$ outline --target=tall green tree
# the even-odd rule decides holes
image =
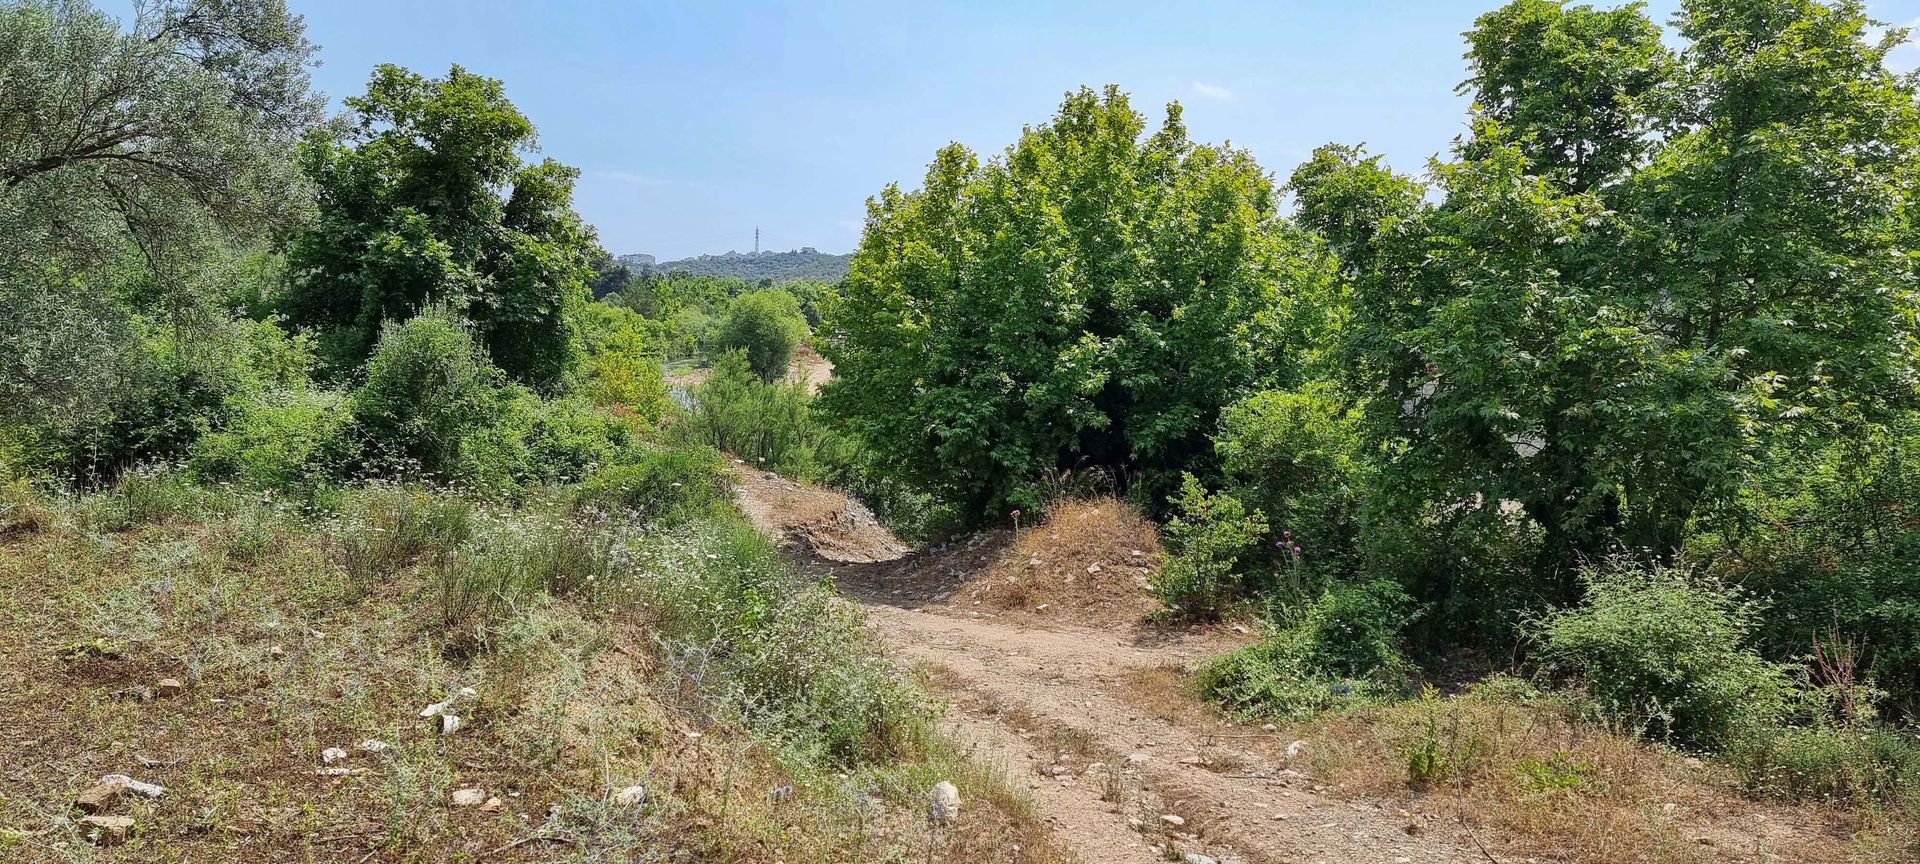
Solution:
[[[501,83],[454,66],[444,78],[427,78],[390,64],[376,69],[365,95],[347,99],[349,123],[306,143],[302,167],[316,190],[318,215],[315,226],[295,237],[288,251],[295,284],[285,303],[293,323],[318,329],[331,361],[346,368],[365,358],[384,321],[405,320],[432,302],[463,310],[474,321],[492,361],[518,380],[542,386],[554,384],[574,361],[568,311],[587,301],[587,284],[597,246],[592,232],[571,209],[572,187],[579,171],[549,159],[529,165],[519,155],[534,146],[535,126],[506,99]]]
[[[1471,76],[1459,89],[1472,95],[1476,114],[1499,124],[1508,139],[1519,143],[1533,171],[1554,177],[1575,191],[1587,191],[1614,179],[1640,161],[1651,144],[1649,104],[1662,96],[1661,85],[1671,83],[1674,74],[1672,53],[1662,45],[1660,28],[1645,16],[1642,2],[1600,11],[1588,5],[1569,6],[1564,0],[1517,0],[1479,17],[1468,36]]]
[[[1454,161],[1433,166],[1432,204],[1355,151],[1326,149],[1294,176],[1301,221],[1327,236],[1353,286],[1343,346],[1345,381],[1364,401],[1384,499],[1409,523],[1500,532],[1534,549],[1526,584],[1508,584],[1511,603],[1569,600],[1578,564],[1625,545],[1670,556],[1700,519],[1741,514],[1744,490],[1768,459],[1791,458],[1803,445],[1868,430],[1910,405],[1915,393],[1916,297],[1910,245],[1911,173],[1919,155],[1913,83],[1884,68],[1889,41],[1871,40],[1859,3],[1800,0],[1688,0],[1678,20],[1688,43],[1669,64],[1645,38],[1572,38],[1605,21],[1607,33],[1651,33],[1635,6],[1604,13],[1521,0],[1481,19],[1493,31],[1471,34],[1478,90],[1474,129]],[[1650,69],[1670,77],[1621,86],[1592,71]],[[1532,98],[1560,85],[1598,82],[1593,98]],[[1437,585],[1427,599],[1482,587]],[[1517,32],[1539,34],[1542,45],[1518,46]]]
[[[1098,466],[1169,489],[1179,470],[1211,459],[1207,440],[1223,407],[1262,382],[1295,376],[1296,351],[1314,331],[1294,306],[1330,287],[1330,265],[1276,216],[1277,197],[1268,177],[1245,151],[1190,142],[1177,103],[1154,134],[1120,91],[1071,93],[1052,122],[1028,129],[1002,156],[984,164],[958,144],[939,151],[918,192],[889,187],[869,203],[868,225],[846,281],[824,301],[820,337],[837,374],[820,396],[829,410],[907,477],[960,503],[975,514],[1027,499],[1027,485],[1044,472]]]

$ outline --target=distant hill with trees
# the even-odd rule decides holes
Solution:
[[[621,255],[615,260],[637,273],[652,271],[667,273],[679,271],[697,275],[731,277],[755,282],[766,279],[779,283],[804,280],[834,283],[845,277],[851,256],[822,253],[812,247],[803,247],[793,251],[744,253],[732,251],[717,255],[704,255],[667,262],[656,262],[654,256],[642,254]]]

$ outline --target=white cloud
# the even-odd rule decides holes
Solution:
[[[1197,81],[1192,84],[1195,93],[1204,98],[1219,101],[1231,100],[1234,94],[1229,88]]]
[[[597,171],[587,172],[589,176],[614,182],[640,186],[660,186],[667,185],[667,181],[657,178],[631,172],[614,170],[616,171]]]

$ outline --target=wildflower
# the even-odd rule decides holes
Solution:
[[[1290,530],[1284,530],[1282,533],[1285,540],[1291,540],[1292,534]]]

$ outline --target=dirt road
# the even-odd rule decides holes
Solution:
[[[1226,725],[1189,706],[1159,705],[1139,695],[1154,682],[1231,646],[1232,635],[1160,630],[1138,626],[1098,629],[998,617],[948,602],[952,592],[1007,539],[1007,532],[986,533],[946,548],[915,553],[890,535],[863,507],[836,492],[805,486],[738,463],[743,478],[739,498],[747,514],[801,565],[831,573],[844,594],[868,607],[872,624],[902,658],[922,665],[953,701],[948,723],[980,759],[1024,780],[1058,839],[1088,864],[1167,861],[1311,862],[1377,864],[1486,861],[1460,827],[1409,813],[1390,803],[1361,804],[1335,799],[1284,755],[1289,744],[1263,728]]]

